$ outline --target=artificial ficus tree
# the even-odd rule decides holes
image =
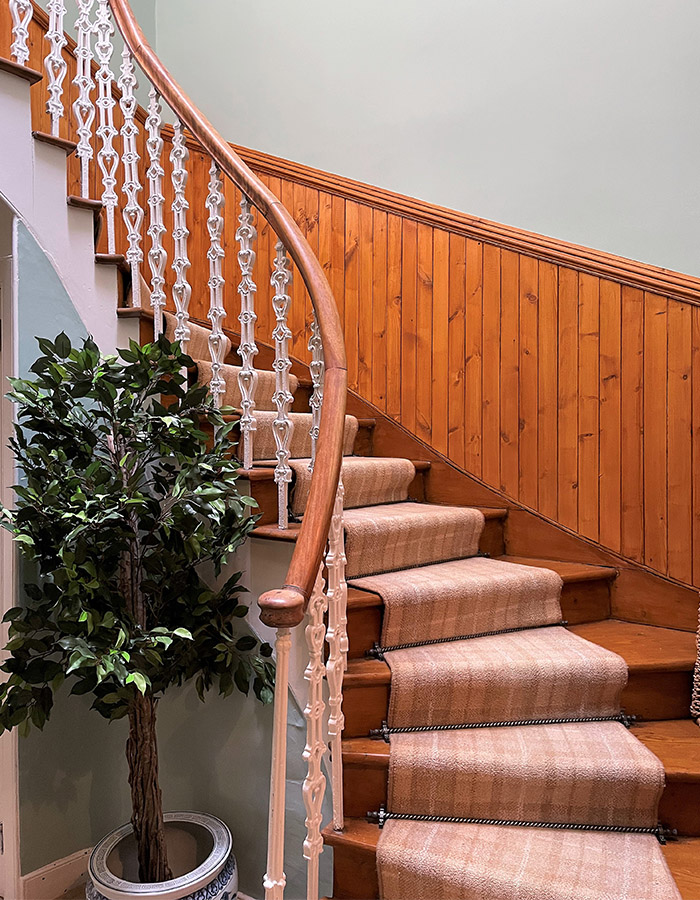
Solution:
[[[238,572],[221,584],[223,566],[255,525],[249,509],[256,504],[237,490],[238,463],[232,456],[231,429],[204,386],[188,384],[186,372],[192,360],[164,338],[142,347],[133,342],[117,356],[102,357],[91,338],[75,349],[63,333],[54,342],[39,339],[41,354],[32,367],[33,379],[12,379],[11,397],[19,412],[11,445],[21,473],[14,510],[2,507],[1,519],[38,575],[25,589],[25,602],[5,615],[10,637],[1,669],[9,676],[0,687],[0,730],[42,728],[51,713],[54,695],[67,680],[72,694],[93,694],[93,709],[110,720],[128,717],[127,760],[141,881],[156,882],[171,878],[165,842],[156,735],[156,705],[167,689],[193,679],[201,699],[214,686],[224,695],[252,690],[262,703],[271,701],[275,673],[269,645],[260,643],[243,624],[248,608],[238,600],[243,590]]]

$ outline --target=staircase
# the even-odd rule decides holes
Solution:
[[[354,394],[347,395],[329,379],[325,389],[335,402],[334,445],[324,459],[342,454],[347,592],[347,650],[342,646],[342,609],[336,605],[343,583],[338,544],[326,558],[329,588],[325,595],[313,594],[309,608],[321,627],[324,603],[331,601],[331,668],[348,655],[343,691],[343,732],[333,744],[334,799],[341,809],[322,835],[334,858],[334,898],[398,900],[405,896],[502,900],[596,900],[653,900],[700,899],[700,737],[689,714],[696,635],[679,627],[673,595],[645,572],[592,561],[591,546],[569,535],[565,552],[552,540],[552,559],[535,552],[528,531],[543,527],[541,518],[484,489]],[[29,87],[43,77],[26,66],[6,60],[0,62],[0,102],[4,121],[11,122],[0,160],[4,170],[18,173],[6,197],[34,228],[73,295],[88,292],[87,326],[106,343],[118,343],[138,328],[141,340],[151,339],[164,311],[132,306],[134,291],[142,291],[140,265],[115,252],[97,254],[105,205],[94,197],[66,196],[65,160],[78,143],[44,132],[32,134]],[[332,471],[327,476],[322,516],[316,509],[322,490],[310,488],[309,468],[316,454],[319,374],[280,351],[280,335],[274,347],[258,338],[256,434],[243,472],[261,509],[254,537],[304,546],[305,572],[315,577],[324,548],[335,487]],[[212,322],[187,316],[187,305],[167,303],[164,333],[175,338],[185,319],[197,378],[242,412],[241,444],[245,444],[251,352],[242,333],[219,327],[214,295]],[[299,621],[303,602],[283,592],[299,582],[290,576],[286,588],[263,603],[271,622],[282,629]],[[282,896],[279,806],[273,809],[268,897]],[[309,648],[319,666],[323,640]],[[309,897],[315,896],[312,869],[317,847],[311,855]],[[280,358],[286,397],[280,406]],[[285,435],[274,439],[281,419]]]

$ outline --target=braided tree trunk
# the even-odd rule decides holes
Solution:
[[[163,821],[162,798],[158,777],[158,754],[156,734],[156,702],[152,696],[138,694],[129,711],[129,734],[126,747],[132,803],[132,824],[137,844],[139,867],[139,878],[141,882],[160,882],[173,878],[168,863]]]

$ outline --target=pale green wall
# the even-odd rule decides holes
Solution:
[[[693,0],[588,0],[584,3],[558,0],[356,0],[352,3],[225,0],[157,0],[157,49],[168,66],[229,140],[483,217],[700,275],[700,168],[697,163],[700,129],[696,93],[700,80],[700,4]]]

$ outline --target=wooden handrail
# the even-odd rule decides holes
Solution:
[[[309,293],[318,322],[322,340],[325,363],[324,397],[313,477],[307,507],[284,586],[264,594],[259,598],[262,620],[268,625],[279,628],[293,627],[301,622],[321,563],[328,536],[340,472],[347,385],[346,358],[342,328],[336,304],[322,267],[290,213],[240,158],[178,85],[150,46],[138,24],[127,0],[108,0],[125,43],[152,85],[223,172],[249,199],[270,224],[296,264]]]

